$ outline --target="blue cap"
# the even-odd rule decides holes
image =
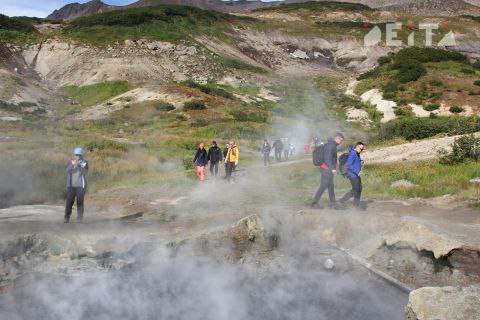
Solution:
[[[83,156],[84,154],[84,150],[80,147],[76,147],[74,150],[74,155],[76,155]]]

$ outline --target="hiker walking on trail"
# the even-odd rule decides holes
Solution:
[[[239,158],[239,152],[238,148],[233,140],[229,142],[229,146],[226,157],[225,158],[225,162],[227,170],[226,178],[229,182],[233,183],[233,179],[232,175],[234,172],[238,164]]]
[[[228,151],[230,147],[230,145],[231,144],[227,143],[225,148],[223,150],[223,159],[226,159]],[[224,164],[225,166],[225,179],[227,176],[227,164],[226,160]]]
[[[354,201],[353,203],[355,208],[364,210],[365,208],[360,206],[360,201],[362,190],[362,183],[360,175],[362,169],[362,165],[361,154],[364,149],[364,143],[359,142],[353,147],[348,148],[349,152],[346,159],[345,163],[342,168],[342,162],[345,162],[340,158],[340,168],[343,174],[349,179],[351,183],[352,189],[343,196],[339,201],[342,204],[346,202],[353,197]],[[341,158],[345,156],[342,154]]]
[[[273,146],[272,146],[275,152],[275,158],[277,161],[281,161],[282,153],[284,146],[281,140],[279,139],[278,139],[274,141]]]
[[[217,141],[212,141],[212,145],[209,150],[208,153],[208,158],[210,162],[210,172],[212,176],[217,177],[218,173],[218,168],[219,162],[223,159],[222,155],[222,151],[218,146],[216,142]]]
[[[68,163],[66,168],[67,178],[67,195],[64,222],[69,223],[75,199],[77,203],[77,222],[82,222],[84,211],[84,199],[87,187],[88,162],[83,159],[84,155],[84,151],[81,147],[74,148],[74,156]]]
[[[289,158],[290,148],[289,150],[289,145],[290,145],[288,141],[289,141],[287,137],[285,140],[284,149],[284,158],[287,162]]]
[[[205,147],[204,143],[201,143],[198,150],[197,151],[193,160],[196,166],[196,173],[200,181],[204,181],[205,179],[205,167],[208,163],[209,160],[207,152],[205,149]]]
[[[266,166],[270,164],[270,158],[271,146],[267,140],[265,139],[261,150],[263,157],[264,162],[264,166]]]
[[[323,145],[319,145],[313,152],[314,164],[320,166],[321,180],[320,187],[316,193],[313,201],[311,205],[312,208],[318,207],[319,202],[325,190],[328,190],[329,198],[331,204],[334,209],[338,209],[342,208],[336,203],[334,188],[334,176],[337,172],[337,147],[344,141],[344,135],[341,133],[337,133],[333,138],[329,139],[327,143]]]

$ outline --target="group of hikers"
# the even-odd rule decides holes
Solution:
[[[261,152],[263,156],[264,166],[270,165],[270,154],[273,148],[276,161],[278,162],[282,161],[282,153],[284,160],[288,160],[292,156],[294,155],[295,151],[295,147],[293,143],[289,143],[289,138],[283,139],[278,139],[274,141],[272,145],[265,139],[261,149]],[[285,143],[282,141],[284,139]]]
[[[354,146],[348,147],[348,152],[337,158],[337,147],[344,142],[344,134],[338,132],[324,144],[318,140],[313,142],[312,156],[314,165],[319,167],[321,178],[320,186],[311,204],[311,208],[320,208],[319,203],[324,192],[328,191],[330,203],[333,209],[345,209],[344,204],[353,197],[353,207],[364,211],[365,207],[361,202],[362,186],[361,173],[363,162],[360,156],[365,147],[364,143],[358,141]],[[213,177],[218,177],[219,165],[223,160],[225,167],[225,179],[234,184],[234,173],[239,161],[239,150],[234,140],[230,140],[222,151],[214,140],[207,152],[204,142],[200,144],[193,161],[196,166],[196,173],[200,181],[205,181],[205,168],[210,163],[210,172]],[[87,188],[88,163],[84,158],[85,151],[78,146],[73,152],[74,156],[68,163],[66,168],[67,180],[67,192],[64,222],[69,223],[73,206],[77,201],[77,222],[82,222],[84,211],[84,199]],[[340,200],[336,201],[334,185],[334,176],[339,172],[351,182],[351,190],[344,195]],[[270,154],[272,147],[265,139],[261,149],[265,166],[270,163]],[[280,161],[284,143],[279,139],[274,142],[273,147],[276,159]],[[289,147],[287,156],[284,152],[284,157],[288,159],[291,151]],[[310,144],[306,152],[310,151]]]
[[[205,148],[205,144],[201,143],[194,157],[193,161],[196,167],[196,173],[200,181],[205,181],[205,168],[210,162],[210,172],[212,177],[217,177],[218,173],[219,163],[223,161],[225,165],[225,179],[231,183],[234,183],[233,176],[239,160],[239,150],[234,140],[230,140],[222,151],[218,146],[216,141],[212,141],[212,145],[207,152]]]
[[[363,142],[358,142],[353,146],[348,147],[348,152],[340,156],[340,159],[336,158],[338,153],[337,148],[344,140],[344,135],[341,133],[336,133],[334,137],[329,139],[326,144],[318,143],[313,150],[312,154],[314,165],[319,166],[320,170],[321,178],[320,186],[315,195],[311,207],[320,209],[319,202],[324,192],[328,189],[329,200],[333,209],[340,210],[345,208],[344,204],[353,197],[353,202],[354,208],[361,210],[366,210],[365,206],[361,201],[362,186],[361,173],[363,162],[361,158],[361,154],[366,146]],[[346,177],[351,183],[351,190],[344,195],[340,200],[336,200],[334,185],[334,176],[339,173]]]

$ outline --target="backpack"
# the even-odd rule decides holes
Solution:
[[[324,144],[322,144],[320,145],[315,147],[312,153],[312,158],[314,166],[321,166],[324,162]]]
[[[346,176],[348,173],[348,169],[346,164],[347,164],[349,153],[343,153],[339,158],[339,172],[344,176]]]

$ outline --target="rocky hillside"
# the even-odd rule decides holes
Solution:
[[[56,10],[49,15],[46,19],[57,20],[71,20],[82,16],[86,16],[99,13],[110,11],[116,9],[116,7],[108,5],[104,3],[100,0],[93,0],[83,4],[77,3],[72,3],[68,4],[61,8]]]
[[[223,12],[240,12],[286,4],[313,2],[306,0],[296,0],[274,1],[265,2],[258,0],[244,0],[234,1],[212,0],[140,0],[129,5],[125,6],[114,6],[108,5],[99,0],[93,0],[84,4],[75,3],[69,4],[55,11],[46,18],[56,20],[71,20],[83,16],[87,16],[98,13],[109,11],[132,8],[152,7],[160,5],[183,5]],[[398,1],[390,0],[340,0],[336,3],[359,3],[374,8],[418,15],[431,16],[457,16],[463,14],[477,15],[480,14],[479,1],[475,0],[466,1],[462,0],[450,0],[446,1],[436,0],[402,0]],[[330,2],[321,0],[316,2]]]

